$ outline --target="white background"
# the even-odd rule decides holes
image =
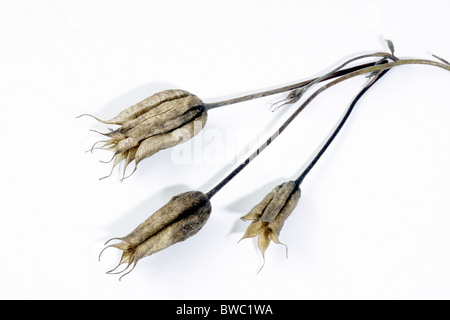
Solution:
[[[247,239],[237,244],[248,224],[239,220],[275,186],[298,175],[366,80],[354,79],[325,92],[306,109],[279,138],[212,199],[213,212],[206,226],[194,237],[139,262],[134,271],[119,282],[117,276],[104,274],[118,262],[118,250],[105,251],[101,261],[96,260],[107,238],[125,235],[177,193],[195,189],[207,192],[267,137],[297,106],[288,106],[274,113],[268,108],[285,95],[279,95],[210,111],[206,129],[189,144],[160,152],[142,163],[135,174],[120,184],[120,167],[106,180],[97,179],[109,173],[110,165],[98,162],[112,157],[107,151],[84,152],[101,137],[88,129],[108,130],[91,118],[74,118],[86,112],[109,119],[121,110],[158,91],[170,88],[185,89],[210,102],[317,76],[353,55],[386,50],[385,37],[394,41],[397,56],[432,59],[431,53],[450,59],[450,1],[438,1],[120,1],[0,1],[0,66],[1,144],[0,299],[383,299],[450,298],[450,143],[450,74],[442,69],[424,66],[403,66],[391,71],[360,101],[344,129],[302,185],[303,197],[281,232],[280,240],[289,246],[288,260],[283,246],[272,244],[267,251],[264,269],[257,274],[262,261],[254,241]],[[180,157],[190,146],[191,157]]]

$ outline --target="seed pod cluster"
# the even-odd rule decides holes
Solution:
[[[294,181],[289,181],[277,186],[258,204],[246,215],[241,218],[243,220],[248,220],[252,221],[241,240],[246,238],[250,238],[258,236],[258,246],[263,258],[265,252],[271,241],[282,245],[278,238],[284,223],[297,205],[301,195],[301,191],[298,184]]]
[[[114,153],[112,160],[113,164],[111,172],[121,161],[125,161],[123,172],[124,177],[128,165],[133,161],[135,162],[135,171],[139,162],[161,150],[177,145],[194,137],[206,124],[207,112],[201,100],[196,96],[184,90],[166,90],[155,94],[124,110],[115,117],[107,121],[95,118],[102,123],[120,125],[118,129],[102,134],[110,138],[99,148],[109,150]]]
[[[109,272],[110,274],[122,264],[127,263],[126,268],[118,273],[124,272],[132,265],[132,270],[139,260],[143,258],[166,248],[178,242],[181,242],[194,235],[202,228],[210,216],[211,210],[211,205],[209,199],[204,193],[197,191],[190,191],[178,195],[173,198],[125,237],[110,239],[107,243],[112,240],[120,240],[120,243],[108,245],[104,250],[109,247],[113,247],[122,250],[122,255],[118,266]]]

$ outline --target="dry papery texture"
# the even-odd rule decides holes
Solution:
[[[107,246],[122,250],[122,256],[118,265],[127,264],[123,272],[129,268],[133,269],[139,260],[194,235],[203,227],[211,212],[210,199],[270,144],[312,100],[327,89],[353,77],[369,74],[372,84],[386,71],[401,65],[418,64],[436,66],[450,71],[450,67],[445,60],[439,59],[444,63],[419,59],[399,59],[393,56],[393,49],[392,54],[378,53],[353,58],[345,63],[364,57],[381,57],[381,60],[367,67],[347,71],[335,80],[329,82],[312,93],[293,113],[269,139],[205,195],[198,191],[192,191],[176,196],[127,236],[122,238],[113,238],[121,242]],[[194,95],[182,90],[166,90],[152,96],[122,112],[114,118],[108,121],[98,120],[105,123],[119,125],[118,129],[105,134],[108,138],[102,147],[114,151],[113,169],[120,161],[125,160],[124,170],[133,159],[136,165],[143,159],[150,156],[158,151],[172,146],[191,138],[204,127],[207,117],[207,110],[225,105],[244,101],[274,93],[268,92],[212,104],[205,104]],[[258,237],[258,246],[263,257],[271,241],[280,244],[279,235],[285,222],[297,205],[301,195],[300,183],[334,138],[333,134],[301,175],[294,181],[288,181],[276,187],[242,219],[252,221],[242,238]],[[310,85],[332,77],[341,66],[331,73],[308,82],[305,88],[291,93],[283,104],[297,101]],[[304,83],[291,86],[289,90],[303,87]],[[342,120],[335,133],[342,127]],[[286,86],[282,90],[287,91]]]
[[[166,248],[176,243],[183,241],[197,233],[204,225],[210,216],[211,210],[211,205],[207,196],[203,193],[199,191],[190,191],[178,195],[174,197],[166,204],[148,218],[129,234],[121,238],[115,238],[108,240],[120,240],[119,243],[110,245],[105,248],[112,247],[122,250],[122,256],[117,267],[109,272],[110,273],[115,270],[122,264],[127,263],[126,269],[116,273],[122,273],[132,265],[131,271],[139,260],[143,258]]]
[[[112,159],[113,163],[111,172],[124,159],[123,177],[125,177],[126,168],[132,161],[136,162],[134,169],[130,175],[136,170],[139,162],[153,155],[159,151],[182,143],[192,138],[205,126],[207,119],[207,111],[201,100],[196,96],[184,90],[164,90],[153,95],[119,113],[116,117],[109,120],[103,120],[93,117],[101,122],[107,124],[120,125],[120,127],[107,133],[100,133],[110,139],[101,141],[104,145],[96,148],[110,150],[114,153]]]
[[[253,221],[252,222],[247,229],[242,239],[255,237],[258,236],[258,246],[263,258],[265,252],[271,241],[282,245],[278,238],[284,223],[297,205],[301,195],[301,191],[297,182],[295,181],[289,181],[275,187],[270,193],[266,195],[262,201],[254,207],[248,214],[240,219]]]

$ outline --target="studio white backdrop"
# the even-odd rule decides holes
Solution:
[[[111,153],[100,150],[85,152],[102,137],[88,129],[105,131],[108,127],[80,114],[87,113],[106,118],[160,90],[178,88],[191,91],[207,103],[303,80],[326,72],[353,55],[388,49],[384,39],[392,39],[399,57],[431,58],[431,53],[449,59],[450,1],[436,1],[119,1],[0,1],[0,102],[2,113],[0,132],[2,137],[0,223],[0,299],[345,299],[450,299],[450,104],[450,74],[445,70],[424,66],[403,66],[391,71],[363,97],[341,133],[303,183],[301,201],[284,225],[279,239],[288,246],[288,259],[283,246],[272,244],[267,251],[264,268],[257,273],[263,262],[254,239],[239,240],[249,224],[239,220],[277,184],[296,177],[341,117],[349,103],[367,80],[356,78],[323,93],[267,149],[212,199],[213,212],[207,224],[196,236],[140,261],[132,273],[122,279],[105,273],[117,264],[120,254],[115,248],[105,252],[99,262],[98,256],[106,239],[125,235],[176,194],[191,190],[208,191],[266,139],[295,109],[297,105],[286,106],[273,113],[270,105],[286,96],[280,95],[211,110],[205,129],[190,142],[158,153],[142,162],[136,173],[121,183],[120,166],[108,179],[98,180],[109,173]]]

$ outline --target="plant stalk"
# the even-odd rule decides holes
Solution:
[[[339,78],[328,83],[317,90],[302,103],[294,112],[280,127],[273,135],[256,150],[227,176],[214,187],[206,194],[209,199],[215,195],[220,190],[230,181],[243,169],[257,156],[272,142],[276,139],[309,103],[325,90],[346,80],[361,75],[391,69],[403,65],[409,65],[413,64],[418,65],[429,65],[439,67],[444,69],[450,72],[450,65],[430,60],[418,59],[406,59],[402,60],[398,60],[388,63],[375,65],[351,72]]]
[[[336,128],[316,155],[312,160],[307,167],[299,176],[295,181],[299,186],[303,180],[310,171],[318,161],[333,141],[342,128],[349,117],[354,108],[354,107],[359,100],[366,92],[368,90],[386,73],[390,70],[388,68],[387,70],[379,71],[373,78],[358,94],[353,100],[347,110],[343,117]]]
[[[393,56],[391,54],[384,52],[378,52],[374,53],[362,55],[349,59],[326,75],[297,83],[277,88],[230,99],[217,102],[203,104],[207,110],[213,109],[215,108],[233,104],[247,101],[293,90],[302,88],[317,83],[336,78],[350,73],[359,70],[372,66],[376,66],[377,62],[363,64],[345,69],[342,69],[344,66],[354,61],[365,58],[382,57],[384,58]]]

